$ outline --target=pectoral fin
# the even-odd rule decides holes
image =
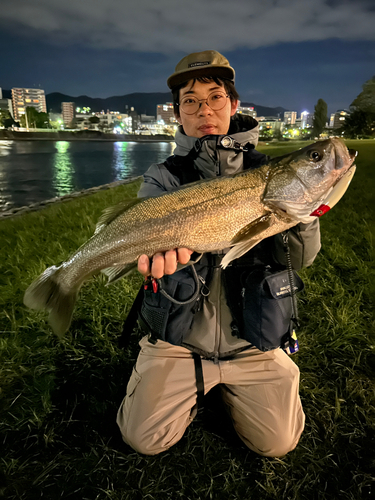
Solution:
[[[240,257],[256,245],[260,241],[263,239],[262,233],[272,225],[274,215],[270,212],[253,221],[239,231],[232,240],[231,243],[233,246],[224,257],[221,262],[222,268],[225,268],[231,261]]]

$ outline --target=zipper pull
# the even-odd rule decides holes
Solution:
[[[151,279],[151,280],[153,292],[156,293],[157,293],[158,289],[158,283],[156,279],[154,278]]]

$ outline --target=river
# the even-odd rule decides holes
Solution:
[[[162,162],[172,154],[175,144],[169,143],[107,142],[63,141],[59,142],[47,141],[0,141],[0,212],[27,205],[97,186],[142,175],[153,162]]]

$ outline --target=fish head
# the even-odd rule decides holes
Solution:
[[[355,172],[354,162],[357,152],[348,149],[342,139],[335,137],[319,141],[292,153],[271,160],[267,183],[262,200],[268,208],[280,210],[292,218],[305,223],[312,222],[315,216],[320,216],[331,208],[342,196],[346,190]]]

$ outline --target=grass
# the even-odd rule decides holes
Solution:
[[[301,273],[307,288],[300,300],[301,329],[299,333],[300,351],[294,358],[301,371],[301,395],[306,415],[306,429],[296,450],[281,459],[262,458],[249,451],[236,436],[214,390],[207,396],[205,409],[190,426],[181,441],[166,453],[153,457],[139,455],[123,443],[115,423],[116,411],[125,393],[127,381],[138,351],[136,338],[125,352],[116,346],[121,327],[141,280],[137,275],[106,288],[103,277],[92,278],[82,289],[69,334],[60,342],[50,331],[44,314],[28,310],[22,304],[23,293],[30,283],[46,266],[59,263],[89,237],[103,208],[135,194],[138,186],[133,183],[8,220],[0,221],[1,268],[0,273],[0,409],[0,499],[55,499],[104,500],[225,499],[352,500],[373,498],[375,490],[375,440],[374,265],[374,219],[375,141],[348,141],[349,146],[359,151],[357,172],[347,193],[337,206],[322,218],[322,249],[313,265]],[[260,147],[272,157],[300,147],[301,143]]]

